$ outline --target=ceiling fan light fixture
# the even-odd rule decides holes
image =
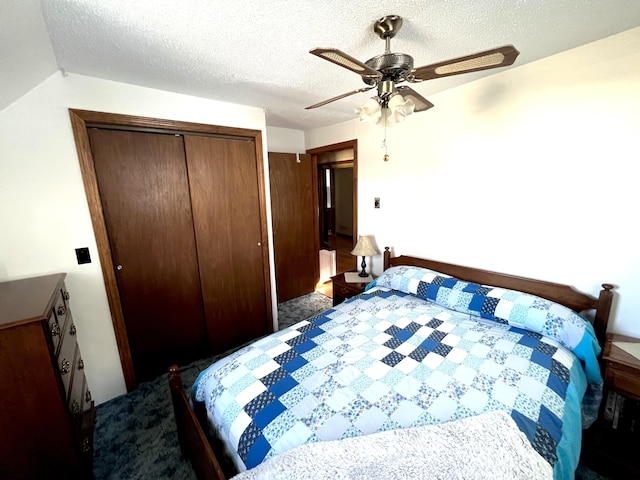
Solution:
[[[500,65],[505,61],[505,56],[501,53],[494,53],[486,56],[482,56],[459,62],[446,64],[435,69],[435,73],[439,75],[452,74],[459,72],[464,72],[483,67],[490,67],[496,65]]]
[[[356,107],[354,110],[356,114],[358,114],[361,121],[366,121],[372,125],[376,125],[382,117],[382,108],[377,97],[371,97],[361,107]]]
[[[391,127],[397,123],[402,123],[407,117],[413,113],[415,109],[415,102],[409,98],[404,98],[400,93],[394,93],[388,100],[377,97],[370,97],[365,104],[354,109],[355,113],[358,114],[361,121],[365,121],[372,125],[382,125]]]
[[[397,123],[402,123],[406,118],[414,112],[415,108],[415,103],[410,99],[406,99],[400,94],[395,94],[390,99],[384,113],[387,115],[387,125],[392,126]]]

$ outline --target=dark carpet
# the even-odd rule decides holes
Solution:
[[[160,479],[195,480],[195,476],[189,463],[185,462],[181,456],[166,375],[162,375],[152,381],[143,383],[135,390],[97,406],[94,446],[94,474],[96,480],[109,479]],[[320,293],[314,292],[308,295],[282,303],[278,307],[279,328],[281,329],[314,315],[331,307],[332,299]],[[200,371],[225,354],[199,360],[181,368],[183,382],[186,389],[190,389]]]
[[[135,390],[97,406],[94,448],[94,474],[96,480],[109,479],[159,479],[196,480],[190,465],[181,458],[166,374],[151,381],[143,383]],[[278,305],[279,327],[283,328],[331,307],[333,300],[316,292]],[[199,373],[222,354],[194,362],[181,368],[185,389],[189,389]],[[608,480],[581,465],[576,474],[576,480]]]

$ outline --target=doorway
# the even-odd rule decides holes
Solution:
[[[317,170],[318,214],[318,227],[320,278],[318,289],[326,293],[327,287],[327,280],[333,275],[356,269],[356,258],[350,253],[354,246],[357,238],[357,140],[353,140],[309,150]],[[328,257],[332,260],[331,273],[328,279],[325,271]]]
[[[350,253],[354,245],[353,204],[353,163],[349,161],[321,163],[319,158],[318,168],[319,186],[322,192],[319,211],[321,216],[320,223],[321,227],[319,232],[321,248],[331,251],[335,251],[336,258],[335,263],[335,273],[339,274],[353,269],[353,258]]]

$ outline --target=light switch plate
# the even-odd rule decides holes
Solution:
[[[82,247],[84,248],[79,248],[75,249],[78,264],[82,264],[91,263],[90,253],[89,252],[89,248],[87,247]]]

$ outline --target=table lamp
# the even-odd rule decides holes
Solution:
[[[355,247],[351,252],[352,255],[358,256],[362,256],[362,262],[361,264],[362,270],[359,274],[360,277],[367,277],[368,275],[366,272],[366,264],[365,257],[375,255],[379,253],[375,247],[372,240],[371,236],[359,236],[358,240]]]

